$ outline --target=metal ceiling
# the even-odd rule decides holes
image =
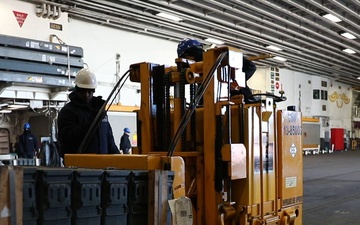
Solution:
[[[187,37],[203,40],[210,37],[224,41],[226,45],[242,49],[246,56],[253,56],[270,53],[275,56],[280,56],[288,60],[284,62],[280,62],[272,58],[256,61],[257,65],[268,65],[284,67],[312,75],[321,76],[356,87],[360,87],[360,81],[356,78],[360,76],[360,0],[221,0],[85,0],[27,0],[36,4],[45,3],[54,4],[61,7],[62,11],[68,12],[69,17],[119,29],[158,37],[177,42]],[[175,22],[156,16],[160,12],[175,15],[183,20],[179,22]],[[343,21],[336,23],[332,22],[322,17],[322,13],[331,13]],[[345,31],[356,36],[356,39],[350,40],[338,34]],[[274,45],[284,50],[278,52],[267,49],[265,45]],[[354,50],[357,54],[349,54],[341,51],[346,48]],[[212,44],[203,41],[204,44]]]

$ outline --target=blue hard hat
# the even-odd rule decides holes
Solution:
[[[24,126],[24,130],[29,130],[30,128],[30,124],[29,123],[25,123]]]
[[[129,133],[131,133],[129,128],[124,128],[124,132]]]
[[[189,38],[185,38],[178,44],[177,51],[178,57],[182,57],[182,54],[187,50],[194,47],[198,47],[202,48],[202,44],[198,41],[194,39]]]

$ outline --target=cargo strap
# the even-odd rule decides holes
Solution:
[[[16,225],[17,223],[17,214],[16,199],[16,195],[15,172],[12,166],[9,166],[9,180],[10,186],[9,184],[10,200],[10,212],[11,216],[10,221],[11,221],[11,225]]]

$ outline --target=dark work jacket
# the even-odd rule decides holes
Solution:
[[[122,150],[124,154],[129,154],[129,151],[131,147],[130,138],[129,140],[129,135],[126,133],[124,133],[121,138],[120,141],[120,150]]]
[[[38,145],[36,136],[35,136],[29,132],[31,131],[24,131],[23,134],[20,135],[19,140],[19,151],[20,157],[31,158],[33,158],[35,155],[35,151],[37,151]]]
[[[249,60],[245,57],[243,57],[243,65],[242,72],[246,73],[245,74],[245,81],[246,79],[245,85],[247,85],[239,90],[231,90],[230,93],[231,96],[242,94],[244,95],[245,101],[251,100],[255,100],[250,89],[247,84],[247,81],[252,77],[256,70],[257,69],[255,64],[251,61]]]
[[[105,102],[99,97],[93,97],[89,105],[81,102],[75,91],[69,94],[70,101],[60,110],[58,117],[58,134],[60,146],[60,154],[62,158],[65,154],[74,153],[78,153],[78,150],[98,111],[92,106],[97,102],[101,103]],[[113,154],[120,153],[114,141],[112,129],[108,120],[108,116],[105,114],[86,147],[84,153]]]
[[[242,70],[245,74],[245,79],[246,81],[252,77],[252,76],[255,72],[257,68],[256,69],[256,65],[253,62],[249,60],[245,57],[243,57],[243,66]]]

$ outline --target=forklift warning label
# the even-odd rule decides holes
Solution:
[[[297,178],[295,177],[286,177],[286,188],[292,188],[297,186]]]
[[[304,202],[303,201],[303,196],[299,196],[295,197],[286,199],[283,200],[283,207],[285,206],[292,205],[300,203]]]
[[[295,135],[299,135],[303,134],[301,132],[301,126],[299,125],[287,125],[289,126],[284,126],[283,129],[283,134],[286,135],[290,136]]]
[[[289,136],[293,136],[302,135],[301,119],[300,114],[296,113],[287,112],[284,116],[283,124],[282,129],[282,135]]]
[[[294,143],[293,142],[290,148],[290,154],[293,156],[291,157],[295,157],[296,153],[297,153],[297,149]]]

